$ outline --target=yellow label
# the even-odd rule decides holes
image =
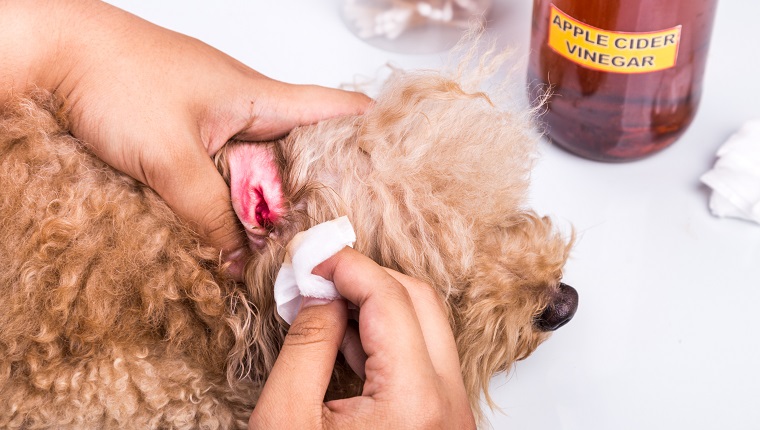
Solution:
[[[643,33],[614,32],[592,27],[571,17],[552,4],[551,9],[548,45],[560,55],[582,66],[596,70],[619,73],[642,73],[658,71],[674,67],[677,59],[681,30],[681,25],[666,30]]]

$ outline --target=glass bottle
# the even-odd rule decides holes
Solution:
[[[374,46],[389,51],[411,54],[424,54],[444,51],[455,45],[462,37],[464,32],[476,25],[484,25],[493,0],[342,0],[342,18],[350,30],[361,39]]]
[[[544,118],[551,141],[561,147],[580,156],[598,161],[617,162],[640,159],[669,146],[684,132],[694,117],[700,100],[703,76],[717,0],[534,0],[531,49],[528,77],[532,100],[538,104],[548,88],[549,92]]]

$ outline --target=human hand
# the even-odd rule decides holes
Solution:
[[[327,402],[323,401],[338,351],[344,338],[353,339],[352,335],[346,336],[348,312],[345,302],[340,300],[325,304],[319,301],[307,300],[291,326],[279,356],[265,385],[249,423],[249,428],[260,429],[276,428],[293,429],[323,428],[332,429],[408,429],[470,429],[476,426],[463,384],[455,341],[440,300],[431,288],[420,281],[380,267],[371,260],[352,249],[346,248],[314,269],[314,273],[333,281],[341,295],[359,307],[359,334],[362,345],[344,348],[344,353],[352,368],[364,368],[365,380],[362,396]]]
[[[298,125],[313,123],[328,117],[361,113],[370,101],[365,95],[319,87],[290,85],[267,78],[219,51],[197,40],[162,28],[105,3],[88,0],[64,2],[0,2],[0,54],[10,62],[0,67],[0,84],[9,78],[11,88],[30,83],[50,90],[65,99],[69,108],[72,134],[90,144],[93,152],[105,162],[154,189],[172,209],[210,243],[224,251],[225,256],[233,261],[232,274],[239,276],[248,253],[241,227],[231,206],[229,189],[214,167],[211,157],[231,138],[252,141],[270,140],[282,136]],[[32,47],[17,47],[26,40]]]

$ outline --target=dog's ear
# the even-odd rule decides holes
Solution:
[[[489,406],[494,406],[488,394],[488,382],[498,372],[509,371],[513,363],[530,355],[549,335],[548,326],[557,327],[570,319],[573,300],[560,281],[571,243],[555,230],[550,220],[530,212],[521,212],[510,216],[503,225],[485,230],[478,241],[478,248],[471,278],[455,306],[455,330],[465,382],[475,411],[479,410],[479,393],[484,392]],[[567,307],[557,309],[557,297],[567,298]],[[577,304],[577,293],[573,303]]]

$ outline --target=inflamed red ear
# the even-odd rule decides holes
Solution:
[[[552,303],[550,303],[541,315],[535,320],[535,324],[538,329],[544,331],[553,331],[561,327],[570,321],[576,312],[578,304],[578,293],[574,288],[564,283],[560,283],[559,290]]]

